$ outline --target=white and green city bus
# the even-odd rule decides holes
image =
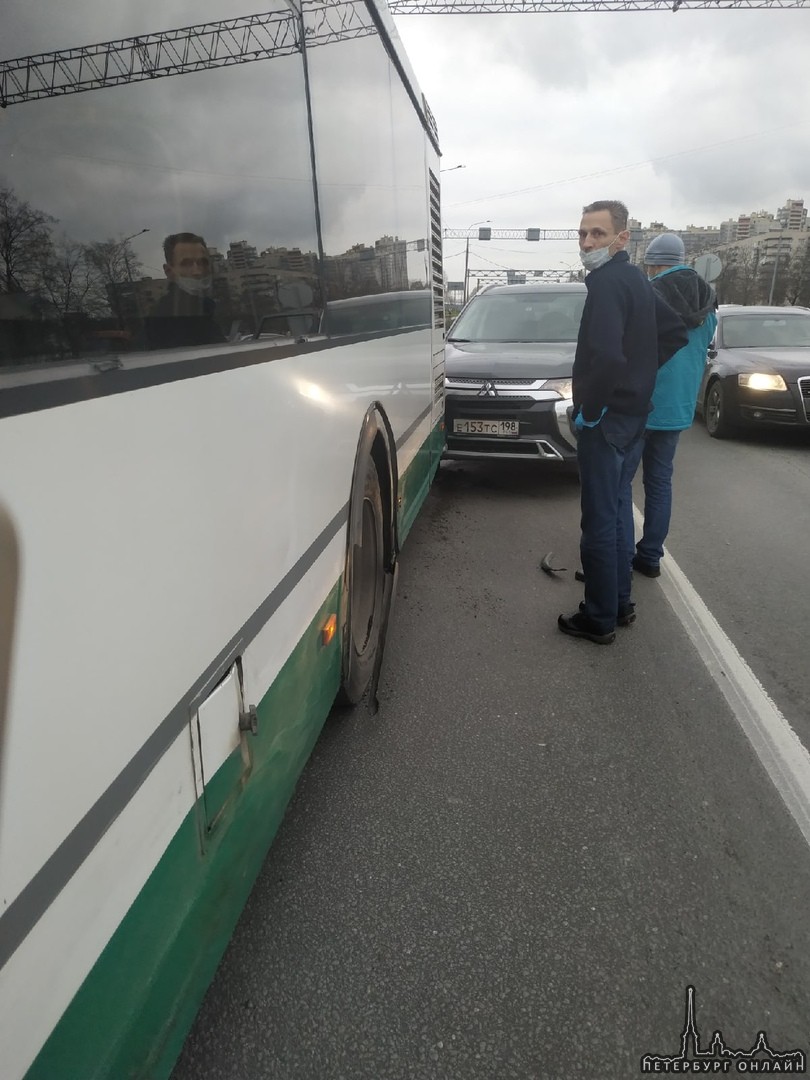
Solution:
[[[222,23],[222,0],[28,0],[5,11],[0,86],[0,409],[0,1038],[3,1080],[157,1079],[168,1075],[322,725],[337,697],[352,704],[375,693],[399,551],[435,474],[443,446],[443,313],[437,136],[383,2],[263,1]]]

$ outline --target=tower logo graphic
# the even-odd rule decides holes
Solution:
[[[685,1024],[681,1036],[680,1053],[672,1056],[646,1054],[641,1059],[641,1073],[719,1074],[730,1073],[749,1074],[806,1075],[806,1053],[800,1049],[781,1053],[770,1048],[765,1031],[759,1032],[753,1046],[748,1050],[734,1050],[727,1046],[720,1031],[715,1031],[706,1050],[701,1049],[701,1040],[695,1020],[695,988],[691,985],[686,988]]]

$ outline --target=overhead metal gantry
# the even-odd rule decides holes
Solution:
[[[209,69],[253,62],[300,51],[301,23],[295,13],[276,11],[51,52],[32,55],[0,62],[0,107],[35,100]],[[329,2],[307,5],[305,34],[308,47],[376,34],[376,29],[362,0],[333,0]]]
[[[455,229],[447,228],[443,230],[443,236],[448,239],[477,239],[483,241],[496,240],[524,240],[528,241],[553,240],[577,240],[579,235],[577,230],[569,229],[526,228],[520,229],[495,229],[487,227],[471,229]]]
[[[484,14],[578,12],[660,11],[758,9],[762,8],[785,9],[804,8],[810,6],[810,0],[389,0],[389,7],[393,14],[400,15],[433,14]]]
[[[53,97],[212,68],[248,63],[299,51],[302,28],[302,18],[291,10],[247,16],[96,44],[0,61],[0,108],[40,98]],[[440,14],[533,13],[700,9],[737,10],[747,8],[801,8],[810,6],[810,0],[390,0],[389,7],[394,14]],[[306,3],[304,35],[308,47],[377,33],[363,0],[326,0]]]
[[[474,269],[469,271],[469,278],[475,280],[480,284],[535,284],[544,282],[555,283],[564,283],[580,280],[580,270],[558,269],[547,270],[482,270]]]

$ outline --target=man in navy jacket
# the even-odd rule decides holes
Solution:
[[[578,430],[578,457],[581,485],[581,558],[585,581],[585,599],[576,613],[558,617],[560,631],[604,645],[614,641],[616,625],[628,625],[636,618],[631,596],[631,568],[626,554],[634,539],[625,537],[627,515],[621,506],[623,490],[629,492],[630,470],[638,464],[632,451],[643,435],[659,366],[688,342],[686,328],[681,318],[656,294],[640,269],[631,265],[624,249],[629,239],[627,207],[618,201],[599,201],[584,207],[579,232],[580,255],[588,274],[586,285],[588,292],[580,326],[573,372],[574,423]]]

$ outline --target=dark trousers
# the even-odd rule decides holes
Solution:
[[[672,481],[675,455],[681,431],[677,430],[660,430],[648,429],[645,435],[642,459],[643,467],[643,481],[645,497],[643,534],[636,548],[638,556],[644,563],[657,566],[663,556],[663,545],[669,530],[672,508]]]
[[[631,494],[631,482],[638,464],[636,450],[645,430],[646,416],[630,416],[609,411],[595,428],[585,428],[579,433],[577,450],[581,487],[581,561],[585,579],[584,613],[600,632],[607,633],[614,629],[618,613],[628,610],[631,600],[631,570],[627,552],[633,547],[632,506],[625,505]]]

